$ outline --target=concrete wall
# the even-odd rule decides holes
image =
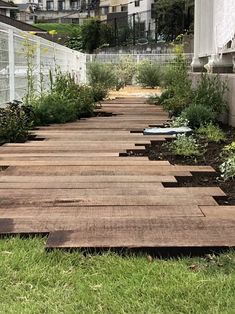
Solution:
[[[225,98],[228,102],[229,106],[229,113],[227,117],[224,117],[224,122],[225,122],[234,127],[235,127],[235,74],[220,74],[221,79],[227,83],[229,89],[226,93]],[[192,79],[194,87],[196,85],[198,80],[200,79],[201,73],[191,73],[190,75]],[[214,75],[212,74],[211,74],[209,75]]]

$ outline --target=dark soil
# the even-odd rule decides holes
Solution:
[[[222,128],[226,135],[226,139],[224,142],[216,143],[207,143],[207,141],[201,138],[197,138],[199,144],[203,153],[200,157],[184,157],[175,155],[169,149],[165,142],[152,142],[151,145],[146,145],[146,149],[142,152],[128,151],[128,156],[148,156],[150,160],[168,160],[171,164],[184,165],[198,165],[209,166],[213,167],[217,172],[213,174],[209,173],[193,173],[193,177],[177,177],[177,183],[170,184],[163,184],[169,187],[174,186],[187,187],[214,186],[218,186],[225,192],[227,196],[225,197],[216,198],[217,202],[221,205],[235,205],[235,180],[230,180],[225,182],[221,179],[220,174],[219,167],[222,162],[220,155],[224,146],[229,144],[235,140],[235,129],[227,126],[221,125],[221,129]]]

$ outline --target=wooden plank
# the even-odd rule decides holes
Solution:
[[[168,218],[167,217],[154,219],[127,219],[123,220],[117,219],[97,219],[95,220],[89,219],[82,221],[77,225],[76,230],[55,231],[50,233],[46,246],[48,248],[81,248],[108,247],[127,247],[131,248],[140,247],[214,247],[231,247],[235,246],[235,220],[214,219],[210,219],[195,217],[190,217],[176,218],[172,217]]]
[[[100,161],[80,160],[78,160],[70,158],[67,159],[65,158],[58,160],[53,159],[49,159],[45,160],[40,157],[39,156],[37,160],[29,160],[31,159],[26,157],[23,161],[22,158],[21,158],[13,160],[7,159],[0,159],[0,165],[11,166],[112,166],[121,165],[123,164],[124,166],[128,165],[132,165],[145,166],[152,162],[150,161],[138,161],[140,160],[134,161],[117,161],[119,160],[111,161],[113,160],[107,161],[98,160]],[[156,161],[152,163],[156,164],[154,165],[169,165],[169,161]]]
[[[202,212],[205,216],[209,218],[213,218],[230,219],[235,220],[235,206],[221,206],[217,205],[219,206],[200,206],[200,208]]]
[[[56,207],[55,206],[49,207],[44,207],[40,206],[34,207],[31,206],[27,207],[16,207],[0,208],[0,218],[21,218],[26,219],[38,217],[42,221],[46,221],[49,219],[59,220],[68,219],[66,220],[73,219],[88,219],[92,217],[93,219],[102,217],[103,218],[124,218],[122,219],[131,218],[137,219],[144,218],[168,217],[189,216],[204,217],[198,206],[128,206],[90,206],[62,207],[64,206]],[[56,226],[52,229],[56,228]]]
[[[41,198],[50,196],[56,199],[60,197],[76,198],[81,196],[94,197],[98,196],[96,195],[108,196],[112,197],[117,195],[124,196],[132,195],[141,196],[160,197],[164,198],[168,196],[176,197],[193,198],[201,196],[225,196],[224,192],[219,188],[214,187],[190,188],[184,188],[166,189],[160,184],[143,184],[142,187],[140,183],[132,186],[132,184],[113,184],[115,185],[104,184],[100,185],[92,183],[89,188],[80,187],[78,188],[65,189],[63,186],[61,188],[45,189],[36,188],[26,189],[19,188],[14,190],[14,195],[12,196],[12,191],[9,189],[0,189],[0,195],[5,198],[10,196],[15,197],[39,197]]]
[[[72,175],[56,176],[50,176],[52,175],[46,176],[47,175],[41,176],[34,176],[29,174],[28,176],[24,175],[20,176],[20,175],[14,176],[16,175],[2,175],[6,172],[0,172],[0,183],[10,183],[14,182],[23,183],[27,182],[28,183],[36,183],[38,182],[47,184],[47,182],[52,183],[75,183],[73,182],[82,183],[111,183],[116,182],[120,183],[131,182],[131,183],[138,182],[148,182],[152,183],[157,182],[176,182],[175,176],[169,176],[165,175],[161,176],[153,175],[149,175],[145,176],[145,175],[140,176],[136,175],[131,176],[109,175],[90,176]]]
[[[117,206],[143,206],[150,205],[148,206],[170,205],[182,205],[186,206],[197,205],[218,205],[212,196],[194,195],[194,198],[181,195],[147,195],[149,196],[143,195],[92,195],[88,193],[84,196],[74,195],[73,196],[72,189],[69,195],[66,193],[58,195],[47,194],[30,195],[30,198],[26,196],[20,195],[4,195],[0,200],[0,207],[15,205],[13,206],[22,206],[27,204],[34,205],[40,204],[46,206],[58,206],[62,205],[85,206],[111,206],[115,204]]]

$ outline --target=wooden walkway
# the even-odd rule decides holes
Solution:
[[[176,182],[176,176],[192,176],[192,172],[215,172],[211,167],[183,166],[172,165],[167,161],[151,161],[146,157],[119,157],[129,151],[143,151],[150,141],[164,141],[165,137],[145,136],[140,132],[147,126],[158,125],[167,120],[167,116],[160,107],[145,104],[144,99],[127,98],[104,102],[101,111],[116,114],[109,117],[100,116],[68,124],[43,127],[34,132],[38,138],[46,138],[41,141],[31,141],[21,144],[6,144],[0,148],[0,166],[9,166],[0,173],[0,234],[33,234],[42,233],[49,234],[47,248],[126,247],[220,247],[235,246],[235,206],[219,206],[214,197],[224,195],[223,191],[215,187],[174,187],[164,188],[163,182]]]

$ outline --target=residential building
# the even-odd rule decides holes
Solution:
[[[37,12],[38,20],[43,21],[51,22],[74,23],[80,24],[85,19],[96,15],[96,11],[98,7],[98,0],[40,0],[43,1],[39,5]]]
[[[15,14],[17,10],[17,6],[14,5],[6,1],[0,0],[0,15],[2,15],[10,17]]]
[[[29,3],[22,3],[24,4],[19,4],[17,5],[18,7],[17,19],[25,23],[32,24],[36,23],[37,19],[36,11],[37,5]]]
[[[150,38],[155,38],[155,19],[153,13],[154,6],[155,0],[138,0],[134,1],[130,1],[128,4],[128,15],[133,17],[132,25],[134,22],[136,27],[138,32],[139,32],[139,36],[137,37]]]

